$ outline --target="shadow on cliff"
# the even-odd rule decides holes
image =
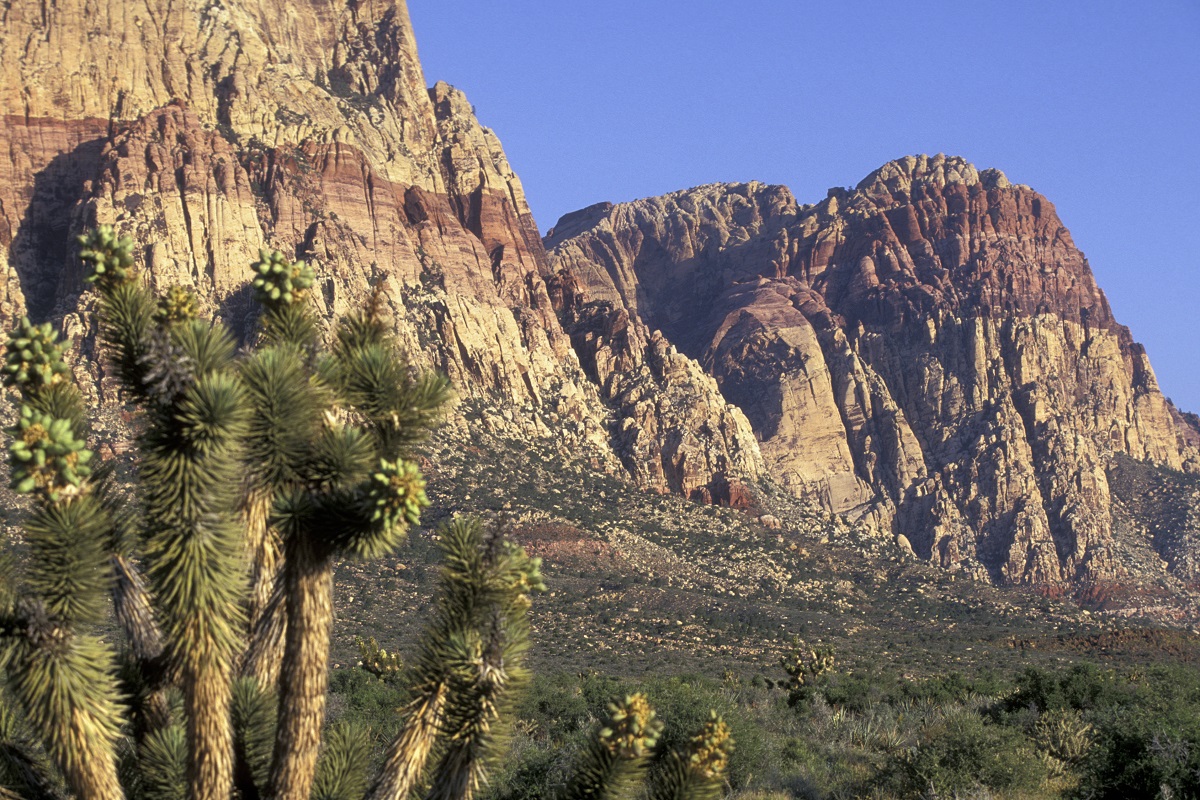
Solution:
[[[33,192],[13,239],[9,253],[10,263],[18,276],[28,315],[34,322],[47,321],[64,295],[78,293],[82,287],[80,271],[75,258],[77,247],[73,235],[73,211],[77,203],[85,197],[88,183],[97,176],[107,136],[85,141],[75,149],[53,158],[46,167],[34,176]]]
[[[239,347],[247,345],[256,329],[261,307],[255,299],[252,285],[249,281],[219,301],[217,315],[229,328],[234,335]]]

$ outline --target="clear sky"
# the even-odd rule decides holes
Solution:
[[[602,200],[618,202],[712,182],[756,180],[790,186],[800,202],[816,202],[833,186],[852,186],[883,162],[908,154],[945,152],[1004,171],[1013,182],[1028,184],[1049,198],[1087,256],[1119,319],[1146,345],[1164,392],[1186,410],[1200,411],[1200,105],[1200,2],[1196,0],[1056,0],[915,0],[686,0],[408,0],[427,81],[444,80],[466,91],[483,124],[495,129],[521,179],[542,232],[567,212]]]

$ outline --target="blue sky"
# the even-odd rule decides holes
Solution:
[[[981,168],[993,167],[1047,195],[1085,253],[1121,321],[1146,345],[1165,393],[1186,409],[1200,411],[1200,362],[1197,357],[1200,294],[1200,3],[1195,0],[942,2],[763,0],[610,0],[599,4],[570,0],[408,0],[427,81],[444,80],[466,91],[483,123],[498,132],[543,232],[564,213],[601,200],[622,201],[716,181],[756,180],[789,186],[801,202],[816,202],[830,186],[851,186],[882,163],[907,154],[944,152],[964,156]]]

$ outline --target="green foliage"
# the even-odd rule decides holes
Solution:
[[[1017,691],[1005,700],[1004,708],[1010,710],[1027,707],[1033,708],[1040,712],[1068,709],[1087,710],[1111,705],[1122,692],[1115,673],[1102,670],[1093,665],[1080,664],[1063,673],[1052,673],[1033,667],[1025,669],[1017,680]]]
[[[49,754],[68,776],[90,766],[83,761],[92,753],[114,753],[122,721],[117,702],[118,692],[112,651],[100,637],[75,633],[61,627],[41,608],[31,604],[26,607],[26,634],[16,641],[10,664],[10,687],[21,705],[30,727],[39,733]]]
[[[795,706],[803,704],[810,699],[815,688],[824,683],[833,671],[835,663],[833,648],[803,648],[797,642],[789,653],[781,657],[780,664],[789,677],[785,687],[788,692],[789,704]]]
[[[651,756],[663,727],[644,694],[636,693],[608,705],[608,717],[584,754],[563,796],[572,800],[615,800],[634,797],[641,789]]]
[[[653,783],[649,795],[654,800],[718,800],[722,795],[731,752],[733,748],[731,729],[715,711],[710,711],[710,717],[701,729],[688,741],[686,746],[671,752],[664,767]]]
[[[90,462],[93,454],[77,436],[69,419],[54,418],[23,404],[16,426],[8,430],[13,439],[9,447],[10,463],[12,472],[11,487],[19,493],[41,492],[52,502],[77,494],[82,481],[91,475]]]
[[[977,715],[966,711],[959,711],[947,715],[924,730],[917,746],[894,760],[885,778],[885,786],[903,797],[952,796],[978,789],[1028,791],[1036,790],[1045,779],[1045,768],[1033,754],[1031,743],[1017,731],[1010,728],[989,724]]]
[[[64,795],[54,776],[54,771],[35,735],[23,721],[7,697],[0,697],[0,787],[10,788],[21,796],[49,798],[60,798]]]
[[[326,733],[324,749],[319,762],[312,796],[313,800],[361,800],[367,790],[372,738],[370,728],[350,722],[340,722],[333,725]]]
[[[235,782],[245,795],[263,791],[267,785],[273,746],[276,734],[278,698],[273,690],[264,690],[254,678],[244,677],[234,682],[231,709],[232,724],[235,738],[234,744],[238,762],[235,772]]]
[[[101,291],[108,292],[120,285],[133,281],[133,240],[127,236],[118,237],[112,226],[102,225],[77,240],[83,247],[79,257],[90,266],[90,271],[85,278],[86,282],[96,284]]]
[[[442,752],[432,770],[432,797],[472,797],[479,789],[489,768],[493,766],[507,740],[512,706],[516,695],[529,679],[523,663],[529,643],[528,611],[532,593],[544,590],[537,559],[529,557],[523,549],[496,536],[485,537],[483,525],[477,518],[459,516],[439,527],[439,547],[443,554],[437,607],[409,669],[415,695],[405,707],[402,731],[389,754],[384,774],[376,783],[372,796],[385,797],[405,794],[422,771],[435,740],[442,740]],[[410,742],[407,754],[395,751],[399,742]]]
[[[1187,798],[1200,796],[1200,683],[1194,670],[1169,670],[1159,669],[1146,676],[1133,676],[1118,684],[1121,691],[1108,693],[1105,703],[1085,717],[1094,728],[1090,745],[1079,766],[1080,782],[1076,796],[1098,798],[1159,797]]]
[[[169,326],[179,323],[189,322],[197,319],[199,315],[199,303],[195,294],[184,287],[172,284],[167,290],[166,294],[158,300],[155,321],[161,325]]]
[[[150,733],[143,742],[139,752],[138,767],[139,794],[143,800],[184,800],[188,797],[187,768],[188,743],[184,727],[179,724],[171,724]]]
[[[403,665],[400,655],[395,652],[389,653],[381,647],[373,636],[366,640],[356,638],[356,646],[359,652],[358,667],[382,680],[393,680],[400,676]]]
[[[80,239],[98,295],[100,339],[129,398],[141,406],[135,503],[126,502],[107,476],[92,473],[84,404],[51,328],[24,323],[11,337],[4,379],[24,395],[11,453],[15,486],[34,495],[35,508],[26,525],[29,559],[17,595],[0,592],[0,646],[16,705],[73,794],[81,799],[290,796],[351,800],[367,793],[374,736],[350,715],[325,730],[321,758],[316,759],[323,706],[334,557],[372,558],[395,550],[429,504],[425,482],[409,450],[426,436],[451,394],[445,378],[411,369],[390,338],[381,289],[362,311],[339,322],[332,348],[322,353],[317,317],[305,300],[315,278],[309,266],[265,250],[255,265],[254,289],[264,307],[259,340],[240,353],[226,327],[199,318],[196,296],[176,286],[159,299],[137,280],[132,243],[105,226]],[[408,667],[371,642],[363,661],[388,683],[376,682],[377,701],[402,713],[377,729],[397,731],[370,795],[401,798],[423,784],[430,800],[470,800],[482,791],[509,743],[514,705],[527,682],[531,595],[545,590],[540,561],[475,518],[457,517],[438,529],[443,566],[435,611]],[[659,746],[663,728],[645,695],[634,693],[611,705],[573,782],[583,796],[630,797],[640,792],[652,761],[660,763],[649,791],[662,800],[709,800],[719,794],[731,757],[731,726],[714,714],[670,750]],[[278,693],[235,673],[247,630],[246,534],[253,505],[256,523],[286,545],[276,588],[287,611],[287,646]],[[118,692],[116,649],[95,633],[113,608],[129,644]],[[20,753],[31,766],[40,752],[23,741],[0,708],[0,756]],[[23,778],[10,770],[0,777],[43,797],[58,793]],[[390,686],[403,673],[412,687],[402,695]],[[152,591],[146,592],[135,564],[143,564]]]
[[[72,624],[93,625],[100,623],[105,617],[105,603],[113,578],[109,557],[111,519],[94,495],[84,495],[37,508],[26,523],[25,532],[31,556],[24,574],[26,587],[33,595],[41,598],[47,612],[53,617]]]
[[[1033,738],[1041,752],[1045,755],[1048,767],[1058,773],[1064,773],[1068,768],[1078,766],[1086,757],[1093,741],[1094,727],[1085,721],[1081,712],[1073,709],[1062,709],[1043,713],[1034,726]]]
[[[252,284],[258,301],[264,306],[270,308],[289,305],[300,302],[315,280],[315,273],[304,261],[290,262],[280,251],[272,251],[264,248],[260,250],[259,259],[252,267],[256,274]]]
[[[390,528],[401,522],[411,525],[419,524],[420,510],[430,504],[425,492],[426,483],[416,464],[409,462],[381,459],[378,468],[372,475],[372,482],[368,491],[368,499],[372,507],[371,520]]]
[[[63,358],[64,353],[50,324],[33,325],[27,317],[22,317],[17,328],[9,334],[6,346],[5,363],[3,369],[3,381],[5,385],[22,389],[47,387],[69,378],[69,370]]]

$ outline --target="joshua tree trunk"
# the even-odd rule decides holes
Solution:
[[[41,647],[22,641],[10,664],[13,692],[25,708],[28,720],[43,736],[47,751],[60,768],[70,791],[80,800],[117,800],[125,795],[118,778],[114,745],[117,734],[114,701],[117,689],[100,641],[97,637],[71,635],[56,626],[46,626]]]
[[[116,800],[125,796],[118,778],[115,761],[106,753],[94,759],[85,756],[73,761],[60,762],[68,784],[79,800]],[[70,726],[69,741],[74,752],[80,754],[89,753],[88,734],[84,729],[85,723],[75,719],[74,714]]]
[[[150,684],[140,711],[141,715],[135,722],[135,736],[140,741],[148,733],[166,726],[170,721],[170,708],[166,693],[169,676],[163,655],[164,649],[162,634],[156,621],[144,579],[139,571],[125,556],[115,555],[111,558],[115,579],[112,593],[115,616],[125,634],[131,655],[137,663],[140,673]]]
[[[440,729],[449,687],[445,682],[439,682],[410,705],[404,727],[389,748],[381,771],[369,795],[369,800],[403,800],[408,797],[422,773]]]
[[[288,619],[280,681],[279,725],[272,767],[270,796],[276,800],[308,800],[311,794],[325,713],[330,637],[333,616],[332,603],[332,562],[326,553],[319,552],[310,535],[299,534],[287,538],[284,570],[286,578]]]
[[[273,499],[272,492],[260,486],[248,485],[243,490],[241,516],[245,524],[247,561],[251,566],[251,584],[247,610],[248,628],[248,646],[242,660],[241,676],[255,678],[262,687],[277,685],[283,653],[284,633],[286,627],[286,609],[283,603],[282,548],[278,532],[270,526],[269,520]]]
[[[226,659],[206,657],[200,653],[193,659],[189,653],[189,662],[185,669],[185,698],[190,742],[188,771],[190,779],[188,793],[189,800],[227,800],[231,797],[234,756],[230,711],[231,695],[231,676]]]

